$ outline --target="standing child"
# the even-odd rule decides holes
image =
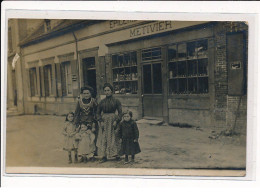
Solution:
[[[96,148],[95,147],[95,136],[90,125],[86,126],[85,124],[81,124],[80,130],[76,135],[75,139],[78,140],[78,152],[80,157],[81,155],[81,162],[87,162],[87,159],[94,160],[94,153]]]
[[[135,154],[137,154],[141,152],[140,147],[138,142],[139,134],[138,128],[136,123],[132,118],[133,115],[131,111],[127,111],[123,113],[123,120],[119,125],[118,137],[122,139],[121,150],[121,154],[124,155],[125,155],[125,164],[129,163],[128,162],[128,155],[131,155],[131,160],[132,164],[134,162]]]
[[[72,162],[71,152],[74,151],[75,155],[75,164],[78,160],[77,153],[77,148],[75,146],[75,135],[77,132],[76,126],[73,121],[74,121],[74,114],[75,113],[71,112],[67,114],[63,131],[64,139],[64,150],[68,151],[69,163],[73,163]]]

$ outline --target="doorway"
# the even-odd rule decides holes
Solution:
[[[142,65],[142,75],[143,79],[142,81],[142,85],[143,91],[142,89],[143,105],[143,116],[146,117],[162,117],[163,115],[163,105],[162,84],[162,64],[159,62],[156,62],[152,63],[147,63]]]
[[[87,57],[89,58],[85,58],[82,60],[83,72],[83,82],[84,86],[91,86],[94,90],[93,98],[94,96],[95,98],[97,89],[96,82],[96,72],[95,57]]]

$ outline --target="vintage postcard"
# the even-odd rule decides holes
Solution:
[[[7,82],[5,149],[5,173],[10,175],[22,173],[37,174],[110,175],[153,175],[176,176],[242,177],[246,176],[248,77],[248,42],[250,26],[247,21],[157,20],[92,19],[18,18],[8,18],[7,62],[6,66]]]

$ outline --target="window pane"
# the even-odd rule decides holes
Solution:
[[[119,81],[119,73],[118,69],[113,69],[113,81]]]
[[[138,88],[138,82],[136,81],[131,82],[132,84],[132,94],[137,94]]]
[[[119,91],[119,86],[118,82],[115,82],[113,83],[115,94],[119,94],[120,90]]]
[[[168,51],[168,57],[169,61],[174,60],[177,58],[177,46],[175,45],[171,45],[173,46],[169,46]]]
[[[153,64],[153,93],[157,94],[161,94],[162,92],[162,81],[161,68],[161,64],[159,63],[157,64]]]
[[[151,94],[152,92],[152,82],[151,69],[151,65],[143,65],[143,72],[144,92],[146,94]]]
[[[112,67],[118,67],[118,56],[117,55],[113,55],[112,58]]]
[[[130,54],[124,54],[124,66],[130,66]]]
[[[197,74],[197,60],[189,60],[188,63],[188,76],[196,76]]]
[[[202,57],[207,56],[208,52],[207,54],[208,46],[208,41],[206,40],[202,40],[197,42],[197,46],[196,50],[198,57]]]
[[[186,93],[187,91],[187,79],[185,78],[181,78],[177,81],[179,81],[179,93],[182,94]]]
[[[198,78],[199,86],[199,93],[208,93],[208,77],[200,77]]]
[[[187,43],[188,56],[190,57],[194,57],[197,56],[195,49],[196,51],[196,42],[189,42],[191,43]]]
[[[200,76],[203,76],[208,75],[208,59],[199,59],[198,62],[198,72]]]
[[[188,81],[188,92],[191,93],[197,93],[197,78],[189,78]]]
[[[154,48],[152,49],[147,49],[142,51],[142,60],[144,61],[146,60],[159,59],[161,58],[161,48]]]
[[[181,77],[185,77],[186,75],[186,61],[180,61],[182,62],[178,62],[178,76]]]
[[[135,66],[136,67],[131,67],[131,72],[132,74],[131,79],[134,80],[138,80],[137,67]]]
[[[179,44],[178,47],[178,58],[185,58],[187,56],[186,45],[187,44]]]
[[[170,94],[174,94],[178,92],[178,79],[172,79],[170,80],[169,81],[169,92]]]
[[[132,66],[136,66],[137,64],[137,52],[131,52],[131,64]]]

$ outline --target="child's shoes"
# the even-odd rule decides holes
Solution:
[[[72,163],[72,159],[70,154],[68,162],[70,165]]]
[[[84,162],[84,158],[82,156],[79,161],[79,163],[83,163]]]

